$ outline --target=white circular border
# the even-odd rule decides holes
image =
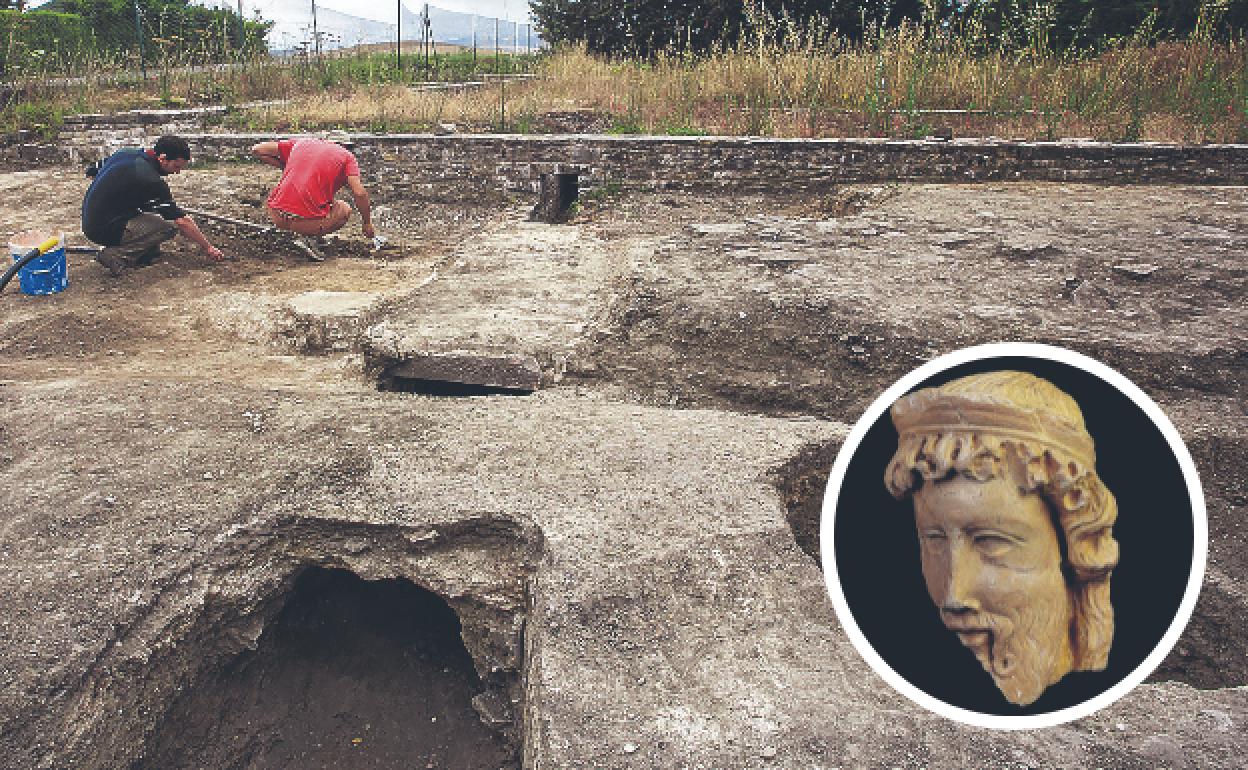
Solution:
[[[859,654],[894,689],[925,708],[947,718],[978,727],[1013,730],[1050,727],[1091,715],[1127,694],[1159,666],[1177,642],[1194,609],[1203,580],[1208,548],[1208,527],[1205,503],[1196,468],[1177,430],[1150,397],[1120,373],[1090,357],[1058,347],[1032,343],[1011,342],[980,345],[962,349],[927,362],[901,378],[877,398],[850,431],[833,465],[821,513],[822,568],[837,616]],[[896,673],[877,653],[856,624],[842,590],[835,562],[834,519],[841,488],[850,461],[870,427],[902,396],[928,378],[962,363],[1009,356],[1048,359],[1081,369],[1116,387],[1149,417],[1168,442],[1185,479],[1193,516],[1193,559],[1188,584],[1174,620],[1154,650],[1133,672],[1104,692],[1077,705],[1044,714],[1015,716],[985,714],[956,707],[927,694]]]

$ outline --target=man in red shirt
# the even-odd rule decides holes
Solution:
[[[283,170],[281,180],[268,197],[266,207],[271,221],[280,229],[292,231],[301,235],[320,236],[340,230],[350,217],[351,206],[333,197],[344,185],[349,187],[362,220],[362,230],[365,238],[374,238],[375,232],[371,219],[369,196],[361,182],[358,164],[353,154],[345,147],[337,143],[317,138],[306,137],[263,142],[253,146],[252,151],[259,161]]]

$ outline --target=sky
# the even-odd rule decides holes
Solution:
[[[454,11],[524,23],[529,23],[528,0],[430,0],[429,5],[449,11]],[[378,21],[393,22],[396,15],[396,0],[316,0],[317,8],[327,8],[360,17]],[[242,0],[244,14],[250,17],[257,8],[266,19],[281,14],[276,10],[290,6],[290,0]],[[424,2],[420,0],[407,0],[403,3],[412,13],[419,13],[423,8]],[[223,0],[192,0],[205,5],[221,5]],[[35,8],[49,0],[30,0],[28,7]],[[235,7],[238,0],[224,0]],[[309,10],[313,0],[306,0]]]
[[[324,45],[331,47],[366,42],[382,42],[392,39],[399,1],[410,14],[419,14],[424,8],[424,0],[315,0],[317,11],[321,12],[319,30],[323,34]],[[311,37],[312,0],[240,0],[244,17],[250,18],[257,14],[262,18],[275,23],[267,38],[270,46],[276,49],[296,48]],[[528,0],[429,0],[429,7],[517,23],[503,25],[499,32],[504,44],[528,41],[533,31],[524,26],[530,23]],[[227,7],[232,10],[239,8],[239,0],[190,0],[194,3],[210,7]],[[355,23],[323,14],[328,9],[366,21]],[[409,16],[405,39],[416,39]],[[28,7],[37,7],[48,0],[32,0]],[[487,21],[483,34],[485,40],[491,31]],[[376,26],[377,21],[388,26],[390,31]],[[454,40],[454,36],[439,39],[435,29],[435,39]]]
[[[529,21],[527,0],[430,0],[429,5],[449,11],[454,11],[524,23]],[[393,22],[395,18],[396,3],[391,0],[317,0],[318,7],[325,7],[373,20]],[[418,14],[425,4],[416,0],[407,0],[405,4],[410,11]],[[250,13],[249,2],[263,9],[264,0],[243,0],[245,13]]]

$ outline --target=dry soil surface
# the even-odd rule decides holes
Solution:
[[[568,225],[526,223],[530,197],[454,203],[393,198],[376,185],[377,222],[392,246],[370,253],[353,222],[315,264],[278,237],[202,222],[233,260],[211,264],[181,241],[153,265],[113,279],[86,254],[71,254],[67,292],[30,298],[8,288],[0,303],[0,739],[2,767],[166,767],[180,755],[203,767],[812,767],[1231,767],[1248,751],[1245,505],[1248,202],[1243,188],[1020,185],[847,187],[814,199],[628,192],[590,196]],[[1104,712],[1041,732],[1003,733],[965,727],[927,713],[893,692],[861,661],[834,617],[817,564],[817,514],[829,465],[848,428],[880,390],[922,361],[972,343],[1006,340],[1056,343],[1100,358],[1142,385],[1175,423],[1196,459],[1210,513],[1210,559],[1202,600],[1177,649],[1150,680]],[[520,356],[542,368],[538,392],[461,398],[378,390],[387,366],[415,355]],[[0,173],[0,233],[48,226],[74,232],[85,180],[75,170]],[[188,171],[171,181],[182,205],[258,222],[270,170],[225,165]],[[430,618],[426,629],[382,622],[386,616]]]

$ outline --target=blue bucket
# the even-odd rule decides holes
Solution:
[[[60,233],[56,247],[28,263],[18,273],[19,283],[21,292],[28,295],[45,295],[63,291],[68,286],[66,255],[64,245],[64,235]],[[53,236],[47,233],[27,232],[14,237],[9,245],[14,263],[23,255]]]

